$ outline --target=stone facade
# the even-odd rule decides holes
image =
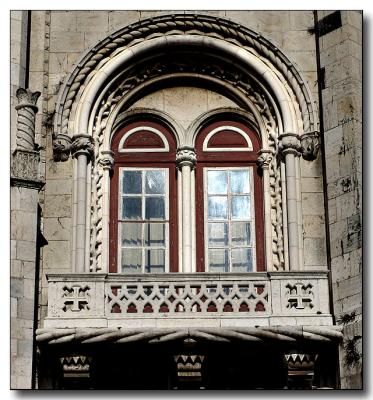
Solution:
[[[57,291],[51,294],[55,285],[47,275],[97,272],[107,273],[94,265],[102,265],[105,252],[100,250],[97,264],[92,263],[92,237],[102,230],[100,244],[109,239],[104,227],[96,224],[95,204],[105,217],[105,197],[108,192],[111,162],[105,167],[101,161],[98,149],[99,135],[93,140],[75,126],[84,106],[84,93],[89,84],[80,82],[66,85],[66,80],[78,65],[83,65],[89,57],[101,67],[106,66],[94,52],[99,42],[120,29],[153,18],[174,14],[195,15],[196,22],[204,16],[225,20],[234,27],[247,28],[268,39],[270,45],[264,54],[257,56],[260,61],[282,53],[290,60],[287,67],[289,76],[295,71],[303,80],[298,93],[294,94],[296,78],[286,78],[283,85],[295,107],[292,118],[294,127],[315,124],[302,136],[295,132],[285,132],[276,139],[282,147],[270,160],[272,166],[263,169],[263,178],[276,189],[277,207],[268,203],[266,219],[271,221],[266,229],[268,248],[272,245],[271,241],[280,231],[284,249],[270,267],[276,272],[277,259],[281,268],[300,271],[303,280],[309,274],[324,274],[330,269],[330,287],[334,313],[325,317],[326,325],[342,324],[344,335],[339,358],[340,381],[335,386],[343,388],[361,388],[361,339],[362,335],[361,284],[362,139],[361,14],[356,11],[341,11],[341,26],[315,39],[315,15],[312,11],[54,11],[12,12],[12,47],[11,58],[12,110],[11,143],[15,165],[22,165],[16,160],[19,147],[19,129],[16,90],[21,87],[40,92],[33,130],[35,146],[27,157],[36,172],[29,178],[37,183],[32,187],[12,186],[11,212],[12,230],[12,324],[13,388],[31,388],[31,367],[34,328],[74,328],[66,322],[57,322],[49,317]],[[229,77],[222,77],[216,69],[213,77],[225,83],[219,91],[212,85],[180,83],[160,86],[132,101],[122,112],[123,117],[148,112],[165,116],[184,134],[180,149],[189,148],[193,130],[198,121],[219,111],[239,113],[243,110],[242,97],[230,95],[244,90],[238,81],[234,83],[237,92],[231,91]],[[38,320],[34,322],[34,281],[38,203],[41,209],[42,233],[48,244],[40,249]],[[77,100],[65,101],[71,108],[65,132],[58,123],[62,111],[58,107],[64,94],[77,83]],[[277,320],[279,325],[324,325],[321,317],[297,319],[278,310],[282,317]],[[277,177],[294,167],[294,175],[287,173],[287,184],[274,177],[274,164],[278,168]],[[323,311],[328,315],[329,301],[323,277]],[[306,86],[313,104],[300,100]],[[86,226],[80,221],[79,207],[84,203]],[[193,223],[183,234],[193,241]],[[105,109],[96,116],[105,128]],[[242,38],[236,37],[225,41],[234,47]],[[84,231],[85,243],[76,246],[77,238]],[[95,165],[94,169],[78,167],[83,161]],[[317,12],[319,22],[332,12]],[[324,69],[325,82],[319,86],[320,69]],[[296,142],[295,147],[285,141],[293,135]],[[195,65],[197,73],[204,74],[203,67]],[[86,73],[93,82],[97,79],[94,73]],[[120,47],[110,57],[109,61],[122,51]],[[158,40],[162,44],[158,34],[154,33],[151,39]],[[63,362],[66,371],[74,364]],[[323,127],[317,115],[319,106]],[[26,27],[31,23],[29,39]],[[303,115],[311,115],[307,123]],[[95,135],[101,129],[96,124]],[[59,356],[66,360],[69,354]],[[296,256],[296,263],[289,262]],[[88,327],[82,321],[79,326]],[[268,188],[268,199],[272,198]]]

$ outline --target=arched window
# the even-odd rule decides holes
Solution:
[[[233,120],[221,120],[210,124],[202,129],[199,133],[196,140],[196,153],[198,162],[196,168],[196,217],[197,231],[196,238],[197,271],[215,272],[219,273],[230,272],[247,272],[264,270],[264,240],[263,217],[263,201],[261,176],[256,164],[258,157],[257,153],[260,149],[260,140],[255,131],[249,127],[247,123]]]
[[[172,134],[166,127],[159,123],[145,120],[140,120],[127,124],[118,130],[113,137],[111,148],[114,154],[114,169],[111,177],[110,196],[110,257],[109,272],[130,273],[151,273],[176,272],[178,263],[177,244],[177,197],[175,163],[176,145]]]

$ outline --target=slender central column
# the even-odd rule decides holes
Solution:
[[[192,218],[192,209],[191,204],[194,199],[192,199],[191,182],[191,172],[196,160],[194,149],[189,147],[179,148],[176,156],[176,160],[178,167],[181,171],[182,179],[182,249],[182,272],[188,273],[192,272],[192,224],[196,222]]]
[[[86,236],[86,221],[87,199],[86,183],[87,181],[87,166],[93,151],[92,137],[88,135],[80,134],[74,136],[71,148],[72,155],[77,159],[77,190],[76,197],[77,203],[76,214],[76,232],[75,236],[76,240],[75,249],[76,249],[75,256],[75,272],[80,273],[85,271],[85,258]]]
[[[285,159],[286,177],[287,214],[288,224],[288,234],[289,256],[289,270],[297,270],[301,269],[299,263],[299,245],[298,206],[297,197],[296,166],[295,157],[299,157],[301,154],[301,149],[299,135],[292,133],[285,133],[279,136],[280,146],[280,150]]]

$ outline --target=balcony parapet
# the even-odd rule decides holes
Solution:
[[[327,272],[323,271],[220,274],[201,273],[189,274],[174,273],[164,274],[141,274],[132,275],[110,274],[48,274],[48,315],[44,322],[44,328],[160,328],[227,327],[284,326],[309,326],[332,325],[332,319],[330,314]]]

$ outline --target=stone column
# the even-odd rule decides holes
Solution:
[[[102,188],[101,186],[103,204],[102,205],[102,243],[101,266],[101,272],[108,272],[109,268],[109,226],[110,204],[110,173],[114,167],[114,163],[113,152],[109,150],[101,152],[101,156],[99,160],[99,164],[102,168],[103,172],[102,181]],[[94,216],[92,223],[93,223],[97,220]],[[98,264],[94,270],[94,271],[98,271]]]
[[[263,173],[264,200],[264,209],[265,231],[265,241],[266,263],[266,270],[269,271],[273,270],[272,253],[272,234],[271,211],[270,184],[269,181],[269,167],[273,156],[270,150],[263,149],[258,152],[259,156],[258,161],[257,159],[258,166],[262,169]]]
[[[19,103],[15,107],[17,111],[17,123],[15,135],[16,148],[12,155],[11,180],[11,284],[10,288],[11,296],[11,389],[31,389],[33,384],[33,374],[34,344],[33,338],[37,293],[35,293],[35,283],[39,278],[37,268],[38,213],[39,191],[45,183],[39,179],[39,153],[35,148],[35,115],[37,111],[36,103],[41,92],[32,92],[27,89],[20,88],[15,92]]]
[[[84,134],[78,134],[73,137],[73,141],[71,147],[72,156],[77,159],[77,189],[76,198],[77,202],[75,236],[76,240],[75,249],[75,272],[80,273],[85,272],[85,258],[86,236],[86,221],[87,199],[87,192],[86,188],[87,176],[87,166],[93,153],[93,141],[91,136]]]
[[[287,211],[288,238],[289,254],[289,270],[297,270],[301,269],[299,262],[299,234],[298,219],[297,188],[296,175],[297,177],[296,168],[296,162],[295,158],[301,156],[301,151],[299,135],[292,133],[285,133],[279,136],[279,149],[285,159],[286,183]]]
[[[182,256],[183,260],[182,265],[182,272],[187,273],[192,272],[192,224],[195,224],[195,216],[192,215],[192,209],[191,205],[196,200],[192,199],[191,182],[191,173],[196,161],[196,156],[193,148],[187,147],[179,148],[176,157],[176,162],[178,167],[181,171],[182,177],[182,233],[183,237],[182,246]]]

